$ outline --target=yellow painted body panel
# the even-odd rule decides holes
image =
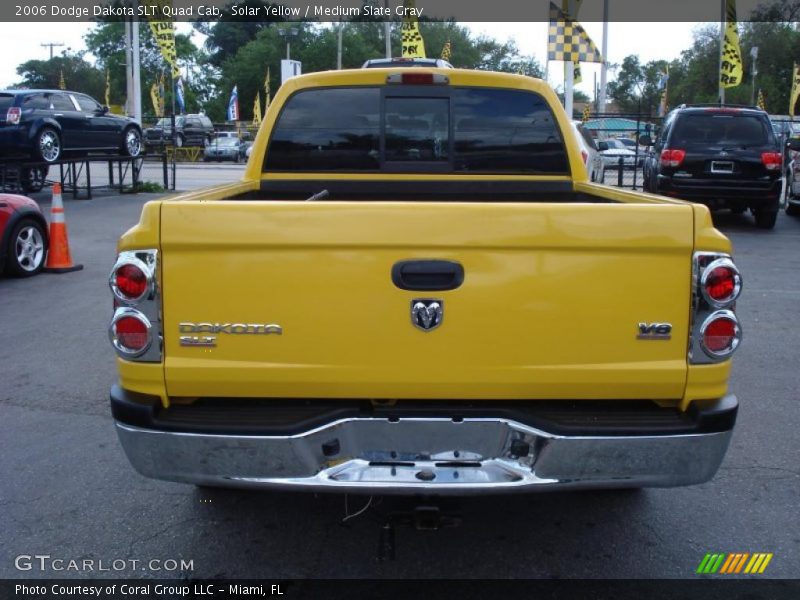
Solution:
[[[713,228],[706,208],[658,196],[589,184],[567,117],[550,88],[541,81],[516,75],[454,70],[443,71],[454,85],[494,86],[533,90],[548,98],[567,141],[572,178],[509,175],[301,174],[307,180],[353,179],[388,182],[399,179],[472,181],[477,180],[573,181],[574,191],[609,200],[605,203],[278,202],[229,199],[259,189],[261,180],[296,179],[298,175],[260,172],[270,131],[286,98],[304,87],[383,84],[389,70],[367,69],[305,75],[284,83],[267,112],[242,181],[146,204],[140,223],[120,239],[119,250],[156,247],[159,251],[165,339],[163,365],[142,365],[118,361],[121,383],[127,389],[177,398],[202,396],[251,397],[551,399],[646,398],[687,406],[689,402],[723,395],[731,364],[687,366],[692,252],[700,250],[730,251],[730,242]],[[391,283],[390,270],[396,260],[435,258],[461,261],[467,275],[457,290],[425,294],[400,290]],[[279,336],[218,334],[217,348],[180,347],[178,323],[183,322],[278,323],[285,332]],[[431,332],[419,331],[410,322],[410,301],[423,296],[444,299],[443,326]],[[672,322],[674,335],[669,342],[636,340],[638,322]]]

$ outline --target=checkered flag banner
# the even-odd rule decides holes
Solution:
[[[757,99],[757,105],[759,109],[766,111],[765,97],[761,89],[759,89]]]
[[[417,17],[415,15],[403,17],[401,28],[401,41],[402,51],[401,56],[404,58],[426,58],[425,48],[423,39],[419,29]],[[404,0],[403,6],[407,8],[414,8],[415,4],[414,0]]]
[[[741,84],[743,77],[743,64],[739,42],[736,13],[735,0],[726,0],[726,21],[724,39],[720,69],[720,85],[724,88],[736,87]]]
[[[603,62],[601,54],[594,43],[580,24],[565,13],[551,1],[548,37],[548,60],[572,62]]]
[[[591,112],[590,108],[590,104],[587,102],[584,107],[582,117],[582,122],[585,123],[589,121]]]
[[[449,62],[451,58],[451,44],[450,40],[447,40],[443,47],[441,55],[441,59]]]

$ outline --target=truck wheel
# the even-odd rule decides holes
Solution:
[[[53,127],[46,126],[40,130],[35,139],[35,156],[46,162],[51,163],[56,161],[61,157],[62,149],[62,145],[60,137],[57,131]]]
[[[773,229],[777,219],[777,209],[765,209],[758,208],[754,212],[756,227],[760,229]]]
[[[33,219],[22,219],[13,229],[9,238],[9,246],[7,250],[7,259],[6,270],[10,275],[18,277],[28,277],[36,274],[42,270],[47,252],[47,237],[41,224]]]

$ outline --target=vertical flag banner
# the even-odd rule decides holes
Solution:
[[[175,43],[175,31],[173,21],[149,20],[150,27],[153,35],[159,46],[161,53],[164,59],[171,67],[172,77],[177,79],[180,75],[180,70],[177,64],[177,57]],[[172,5],[170,0],[150,0],[150,7],[156,7],[155,14],[151,19],[159,19],[159,13],[163,16],[163,7]]]
[[[562,0],[562,9],[566,15],[570,15],[577,20],[578,13],[582,3],[582,0],[573,0],[574,9],[574,13],[569,13],[568,8],[569,0]],[[582,74],[579,61],[575,61],[573,64],[573,84],[577,84],[582,82]]]
[[[451,58],[451,41],[447,40],[443,47],[441,55],[441,59],[449,62]]]
[[[589,121],[590,117],[590,110],[591,110],[590,106],[591,106],[589,102],[587,102],[584,106],[584,108],[582,116],[582,122],[585,123]]]
[[[165,95],[164,72],[162,71],[159,78],[158,85],[159,115],[163,116],[166,114],[165,107],[166,93]]]
[[[571,62],[602,62],[602,56],[594,43],[579,23],[567,15],[551,1],[550,6],[548,36],[548,60]]]
[[[105,90],[105,106],[111,106],[110,97],[110,74],[108,69],[106,69]]]
[[[253,112],[253,125],[258,126],[261,124],[262,119],[261,112],[260,91],[258,91],[254,101]]]
[[[405,58],[426,58],[424,41],[420,32],[418,21],[416,14],[408,14],[402,18],[401,33],[401,43],[402,49],[401,56]],[[403,6],[406,8],[407,12],[415,12],[407,10],[410,8],[415,10],[415,4],[414,0],[404,0]]]
[[[227,112],[227,121],[238,121],[239,119],[238,86],[234,86],[229,100]]]
[[[757,105],[759,109],[766,111],[766,109],[765,98],[761,89],[759,89],[758,92],[757,101]]]
[[[722,46],[722,51],[720,67],[720,85],[724,88],[728,88],[735,87],[741,84],[743,76],[743,63],[742,59],[738,33],[735,0],[726,0],[726,19],[724,39]]]
[[[798,109],[798,101],[800,98],[800,64],[794,63],[793,67],[792,84],[790,98],[789,114],[792,116],[796,116],[800,112]]]
[[[266,77],[264,84],[265,94],[264,112],[269,108],[271,102],[270,93],[270,70],[268,66]]]
[[[59,89],[64,90],[66,90],[66,84],[63,72],[63,70],[60,70],[59,87]]]
[[[667,65],[664,71],[660,73],[657,89],[661,92],[658,111],[658,117],[664,117],[667,112],[669,70],[669,66]]]
[[[154,114],[158,117],[162,117],[163,115],[160,108],[159,90],[157,82],[154,81],[150,89],[150,97],[153,108]]]
[[[582,76],[580,64],[579,62],[573,62],[573,83],[576,84],[582,82]]]
[[[183,78],[179,77],[175,83],[175,97],[177,105],[179,110],[179,114],[183,114],[185,111],[185,93],[184,89]]]

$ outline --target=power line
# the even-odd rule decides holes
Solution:
[[[41,43],[40,46],[43,47],[49,47],[50,53],[50,58],[52,61],[53,55],[53,51],[54,47],[60,47],[65,46],[65,44],[60,42],[55,42],[57,43]]]

